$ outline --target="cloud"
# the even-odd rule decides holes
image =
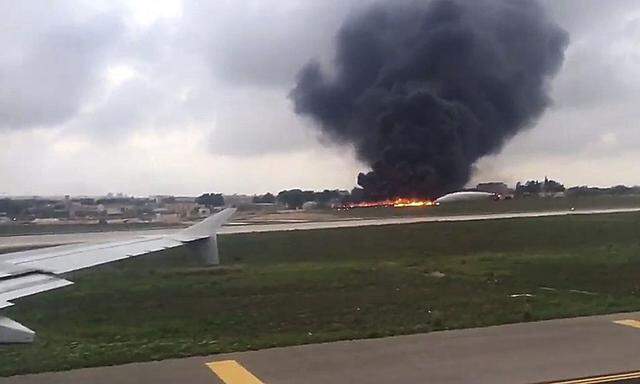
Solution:
[[[540,178],[547,174],[584,184],[623,183],[640,183],[640,179],[630,166],[619,166],[625,161],[638,161],[637,148],[640,143],[640,131],[636,122],[640,120],[640,113],[636,101],[640,96],[640,57],[638,49],[640,38],[640,4],[634,1],[620,0],[607,1],[577,0],[553,1],[543,1],[555,19],[569,32],[571,39],[562,70],[552,84],[552,107],[533,128],[512,139],[500,154],[485,158],[478,162],[475,181],[482,177],[515,180],[536,177]],[[616,140],[603,146],[602,138],[615,136]],[[587,167],[576,163],[589,164],[594,168]]]
[[[144,193],[182,191],[200,192],[203,188],[259,192],[284,186],[348,187],[355,184],[355,174],[364,167],[353,159],[353,152],[318,141],[308,121],[297,118],[287,97],[300,66],[314,58],[331,72],[335,33],[347,16],[377,0],[218,0],[214,1],[86,0],[0,0],[0,146],[0,177],[7,192],[45,193],[49,191],[94,193],[115,190]],[[609,168],[623,181],[640,182],[632,166],[621,167],[624,161],[640,157],[632,154],[639,143],[637,98],[640,94],[640,71],[638,63],[640,4],[633,0],[543,0],[551,15],[572,35],[565,64],[552,86],[553,107],[535,127],[514,138],[500,155],[479,162],[487,178],[511,175],[524,178],[527,172],[541,172],[542,164],[553,164],[553,172],[569,179],[597,183],[614,179],[603,176]],[[130,144],[134,139],[172,148],[142,149]],[[598,168],[597,173],[585,166],[571,167],[581,160]],[[602,139],[609,133],[617,140]],[[315,174],[303,171],[313,167]]]
[[[72,12],[68,3],[45,3],[2,1],[0,5],[0,12],[4,29],[0,43],[3,48],[0,64],[0,129],[15,129],[57,125],[64,122],[77,113],[92,89],[99,86],[98,77],[109,58],[110,52],[123,33],[118,13],[108,13],[100,15],[79,15],[80,11]]]
[[[67,4],[67,11],[54,13],[51,19],[45,17],[55,6],[51,3],[40,6],[33,4],[15,15],[16,25],[35,24],[36,30],[13,30],[8,38],[16,46],[25,47],[16,59],[0,62],[0,74],[7,85],[0,92],[3,107],[1,127],[7,129],[61,128],[70,135],[83,135],[112,143],[124,140],[137,130],[151,128],[158,132],[182,126],[198,127],[203,131],[211,131],[211,151],[220,154],[242,156],[295,151],[316,144],[316,139],[305,130],[305,124],[292,113],[287,95],[298,67],[312,56],[320,56],[331,48],[333,32],[353,4],[336,0],[314,3],[295,1],[248,2],[224,1],[206,3],[187,0],[178,5],[173,1],[156,13],[145,12],[144,1],[107,9],[91,8],[77,10],[72,4]]]
[[[160,136],[149,130],[140,130],[116,145],[106,145],[63,134],[54,129],[13,131],[0,137],[0,172],[3,181],[0,194],[26,195],[103,194],[110,192],[123,192],[141,196],[157,194],[197,195],[205,191],[217,191],[227,193],[252,193],[277,192],[285,188],[308,188],[323,189],[329,187],[348,188],[352,183],[353,174],[362,166],[353,160],[353,155],[344,156],[345,148],[319,148],[282,154],[276,153],[265,154],[259,157],[241,157],[212,154],[207,147],[207,135],[197,129],[183,129],[167,130]]]
[[[332,0],[318,1],[284,0],[250,1],[221,0],[213,2],[185,1],[184,6],[184,32],[189,41],[204,54],[215,77],[234,85],[243,85],[273,87],[288,86],[293,83],[298,69],[312,57],[330,58],[334,34],[347,14],[357,7],[364,7],[373,0],[349,1]]]

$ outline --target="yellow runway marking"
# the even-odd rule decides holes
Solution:
[[[629,320],[622,320],[614,321],[616,324],[628,326],[636,328],[640,328],[640,321],[636,320],[632,320],[628,319]]]
[[[228,360],[226,361],[219,361],[206,364],[225,384],[265,384],[244,368],[244,367],[234,360]]]
[[[613,375],[580,379],[565,381],[551,383],[553,384],[590,384],[607,383],[640,378],[640,372],[633,372],[629,373]]]

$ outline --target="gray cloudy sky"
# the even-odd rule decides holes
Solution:
[[[299,69],[312,57],[330,67],[334,33],[347,15],[374,0],[245,0],[35,1],[0,0],[0,194],[99,194],[111,191],[142,195],[159,193],[196,194],[206,191],[256,193],[293,187],[318,188],[334,187],[352,188],[358,171],[367,168],[355,160],[351,148],[336,147],[318,138],[310,122],[295,115],[287,97]],[[501,179],[509,182],[548,175],[569,184],[640,184],[640,152],[634,149],[640,144],[640,132],[635,124],[640,118],[640,26],[640,2],[632,0],[544,0],[549,12],[570,34],[571,41],[562,70],[551,85],[554,104],[534,127],[514,138],[501,153],[478,161],[475,180]]]

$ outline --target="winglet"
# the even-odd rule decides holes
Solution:
[[[203,259],[204,262],[209,265],[215,265],[219,264],[219,260],[216,231],[235,213],[236,208],[228,208],[180,232],[171,238],[182,242],[196,254]]]
[[[174,239],[183,242],[189,242],[210,237],[216,234],[217,230],[236,212],[236,208],[227,208],[220,212],[209,217],[201,222],[200,222],[177,233],[177,234],[171,237]]]
[[[35,332],[19,323],[5,317],[0,317],[0,344],[13,343],[32,343],[35,337]]]

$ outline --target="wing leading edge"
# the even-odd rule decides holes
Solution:
[[[134,238],[129,240],[103,243],[54,247],[0,255],[0,309],[12,306],[12,300],[66,286],[73,284],[73,282],[57,276],[69,272],[167,249],[186,245],[209,263],[218,264],[216,237],[217,230],[235,213],[235,208],[228,208],[192,226],[172,235]],[[0,316],[0,343],[20,343],[33,341],[35,333],[27,328],[9,319]]]

